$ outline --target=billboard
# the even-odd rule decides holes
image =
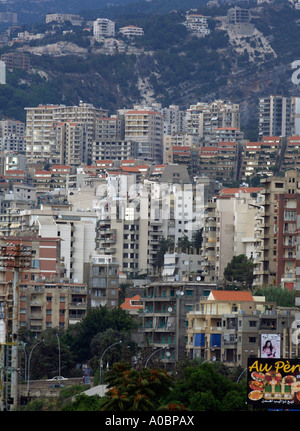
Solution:
[[[280,346],[281,338],[280,334],[261,334],[261,350],[260,357],[263,358],[280,358]]]
[[[259,408],[300,409],[300,359],[264,358],[248,358],[247,381],[247,403]]]

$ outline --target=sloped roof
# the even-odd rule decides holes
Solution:
[[[236,291],[216,290],[212,290],[208,298],[209,299],[213,299],[219,301],[238,301],[236,302],[243,301],[254,301],[254,299],[250,291]]]

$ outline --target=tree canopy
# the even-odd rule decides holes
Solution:
[[[252,260],[247,258],[247,255],[241,254],[237,256],[233,256],[232,260],[228,263],[224,271],[224,276],[226,280],[231,283],[237,282],[246,288],[251,288],[253,281],[253,271],[254,265]]]

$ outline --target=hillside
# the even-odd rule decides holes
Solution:
[[[54,103],[77,104],[81,100],[109,109],[112,114],[119,108],[141,102],[157,101],[164,105],[177,104],[184,108],[200,100],[207,101],[217,98],[229,99],[241,104],[243,128],[254,136],[258,97],[272,94],[299,95],[299,89],[291,80],[292,74],[291,63],[299,57],[297,42],[299,35],[300,11],[295,11],[284,1],[277,1],[275,5],[267,5],[251,8],[253,31],[243,36],[227,23],[226,16],[229,6],[210,8],[199,6],[197,12],[207,16],[211,35],[201,38],[191,35],[183,24],[187,9],[173,9],[174,4],[179,4],[175,0],[150,2],[148,14],[146,6],[140,12],[134,3],[116,7],[111,6],[101,11],[86,11],[85,19],[93,20],[102,15],[116,21],[116,28],[131,24],[144,28],[144,36],[129,42],[125,37],[116,36],[127,45],[124,53],[107,54],[100,43],[96,43],[88,30],[72,28],[73,32],[62,35],[62,29],[39,40],[2,48],[2,52],[17,50],[29,54],[32,67],[30,73],[20,70],[8,71],[7,86],[0,86],[0,107],[2,115],[24,120],[24,106],[34,106],[40,103]],[[44,32],[48,27],[41,23],[27,27],[29,31]],[[161,5],[165,7],[168,2],[170,12],[153,13],[153,7]]]

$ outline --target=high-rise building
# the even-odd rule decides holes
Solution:
[[[295,126],[298,122],[295,120],[298,119],[297,113],[299,105],[296,98],[273,95],[268,97],[259,99],[259,141],[265,136],[290,136],[296,133]]]
[[[80,102],[78,106],[52,105],[41,105],[31,108],[25,108],[26,112],[26,156],[29,164],[60,163],[62,151],[57,145],[55,134],[53,136],[53,128],[57,123],[70,121],[76,123],[85,127],[84,145],[82,152],[82,158],[81,162],[88,162],[91,158],[91,153],[92,143],[95,136],[95,124],[98,117],[107,115],[107,111],[100,108],[96,108],[91,104]],[[63,139],[61,142],[65,142]]]
[[[240,114],[239,105],[221,100],[217,100],[209,104],[209,103],[198,102],[196,105],[192,105],[187,109],[186,120],[187,133],[198,136],[202,139],[210,139],[210,135],[215,129],[222,128],[233,128],[239,130],[240,128]]]
[[[256,255],[254,261],[254,286],[280,285],[289,286],[294,285],[298,270],[297,269],[296,249],[297,245],[298,219],[299,203],[297,197],[300,186],[300,181],[299,174],[295,171],[289,171],[286,172],[284,177],[270,177],[262,180],[263,189],[260,193],[262,199],[258,208],[256,217],[255,236],[255,243]]]
[[[146,108],[143,110],[125,110],[125,140],[134,141],[139,143],[139,157],[144,159],[153,161],[161,164],[163,156],[163,137],[164,117],[160,112],[156,112],[152,110],[147,110]]]
[[[93,34],[96,39],[100,39],[103,37],[114,37],[115,35],[115,22],[110,20],[106,18],[99,18],[93,22]]]

